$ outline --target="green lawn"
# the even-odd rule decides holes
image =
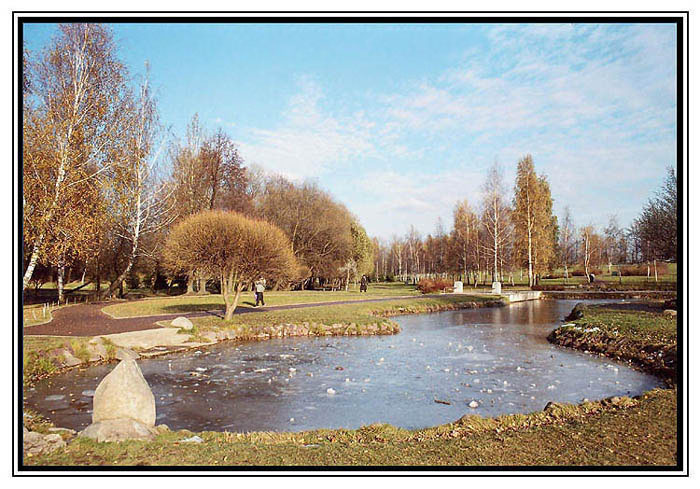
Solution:
[[[222,310],[224,305],[222,296],[218,294],[202,296],[179,296],[168,298],[158,298],[116,303],[103,308],[104,312],[113,316],[121,318],[213,310]],[[421,295],[414,286],[407,286],[401,283],[370,284],[367,293],[361,293],[357,290],[341,291],[268,291],[264,293],[265,302],[268,306],[348,300],[357,300],[388,297]],[[255,302],[253,292],[243,292],[238,306],[245,307],[253,306]]]
[[[621,336],[650,344],[676,344],[677,332],[677,323],[676,318],[663,314],[663,308],[659,302],[658,307],[650,305],[642,310],[635,304],[617,304],[588,306],[584,310],[584,317],[574,322],[577,324],[589,328],[598,327],[603,333],[613,336]]]
[[[378,322],[378,316],[390,316],[400,314],[417,313],[460,308],[469,303],[498,300],[498,296],[484,295],[480,296],[464,295],[446,295],[438,297],[420,297],[371,303],[364,303],[324,306],[276,311],[267,311],[237,315],[230,321],[225,321],[219,318],[211,316],[192,318],[193,322],[200,332],[212,330],[231,329],[242,327],[251,332],[255,329],[282,324],[293,324],[312,323],[327,325],[337,324],[348,325],[354,323],[359,326]]]
[[[371,425],[355,430],[322,430],[298,433],[248,433],[208,432],[200,433],[203,443],[181,443],[193,433],[187,431],[169,432],[160,435],[152,442],[136,441],[101,443],[79,438],[51,454],[24,458],[26,465],[91,466],[263,466],[390,466],[395,465],[424,466],[643,466],[652,465],[671,466],[676,464],[676,391],[670,389],[649,391],[638,400],[624,399],[618,406],[608,402],[590,402],[579,405],[557,405],[552,409],[524,415],[510,415],[492,419],[473,416],[446,425],[415,431],[404,430],[387,425]],[[37,423],[37,430],[46,428]]]

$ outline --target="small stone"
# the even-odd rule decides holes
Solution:
[[[64,361],[66,366],[70,367],[78,365],[82,363],[81,360],[72,355],[69,351],[65,350],[64,350],[63,354],[65,359]]]
[[[479,407],[479,403],[476,401],[472,400],[468,405],[469,407],[474,409]]]
[[[181,442],[186,443],[202,443],[203,441],[204,440],[200,437],[196,435],[193,436],[182,440],[181,441]]]

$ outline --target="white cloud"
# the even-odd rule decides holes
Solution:
[[[288,108],[283,114],[283,121],[274,129],[248,128],[246,137],[239,142],[242,154],[247,162],[258,164],[272,172],[282,174],[294,179],[299,179],[320,175],[337,165],[346,163],[354,157],[365,157],[376,153],[370,134],[373,123],[366,120],[363,113],[359,112],[346,116],[330,114],[322,109],[321,104],[324,96],[320,86],[309,78],[302,78],[299,85],[300,91],[291,98]]]

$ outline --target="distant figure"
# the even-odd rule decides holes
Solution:
[[[265,306],[264,299],[264,294],[266,282],[262,276],[258,281],[255,282],[256,300],[255,308],[256,306],[257,308],[259,303],[262,303],[262,306]]]
[[[366,276],[364,274],[361,278],[360,285],[360,292],[367,292],[368,281]]]
[[[595,281],[595,275],[592,273],[590,273],[589,276],[589,282],[592,283]]]

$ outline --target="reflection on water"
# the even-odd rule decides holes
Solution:
[[[282,339],[241,344],[225,343],[204,350],[138,361],[157,401],[157,423],[165,423],[173,429],[247,431],[296,431],[319,428],[354,428],[379,421],[407,428],[419,428],[454,421],[468,412],[485,416],[541,410],[548,401],[579,402],[584,398],[597,399],[614,395],[636,395],[661,384],[657,379],[606,359],[553,346],[545,338],[578,301],[541,301],[517,304],[509,307],[457,311],[395,318],[402,325],[402,332],[393,336]],[[114,366],[104,365],[71,372],[41,382],[25,394],[28,405],[63,426],[81,430],[91,422],[92,395],[98,383]],[[473,400],[479,404],[475,409],[468,406]]]

